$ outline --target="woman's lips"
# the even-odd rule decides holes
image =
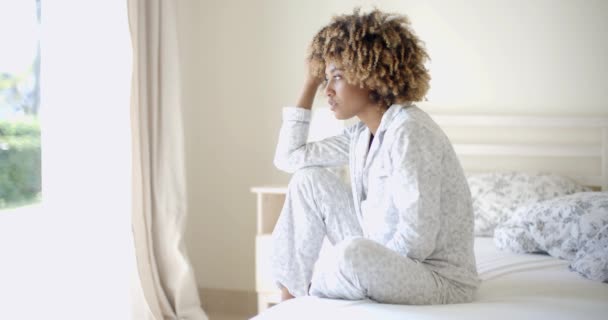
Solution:
[[[337,103],[335,101],[331,100],[327,101],[329,102],[330,108],[331,111],[335,111],[336,107],[337,107]]]

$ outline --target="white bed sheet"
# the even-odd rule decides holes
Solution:
[[[379,304],[369,300],[353,301],[322,299],[314,297],[305,297],[290,300],[273,307],[253,319],[257,320],[298,319],[389,319],[465,319],[469,320],[484,319],[496,320],[557,319],[608,319],[608,284],[590,281],[568,269],[568,262],[540,254],[514,254],[497,250],[491,238],[475,238],[475,248],[478,270],[482,282],[474,303],[430,306],[415,306]]]

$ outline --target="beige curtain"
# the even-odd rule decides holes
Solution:
[[[133,48],[133,68],[131,110],[133,147],[133,200],[132,223],[137,263],[137,281],[134,288],[134,319],[186,319],[191,320],[208,319],[201,307],[194,273],[188,258],[184,240],[184,235],[187,211],[186,198],[182,117],[181,112],[179,54],[177,35],[177,1],[149,0],[128,0],[129,21]]]

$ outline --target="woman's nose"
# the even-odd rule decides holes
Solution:
[[[328,82],[325,87],[324,92],[325,90],[325,94],[327,97],[331,97],[336,94],[335,93],[332,86],[331,82]]]

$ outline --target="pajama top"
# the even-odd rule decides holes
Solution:
[[[392,105],[384,114],[370,147],[370,131],[362,121],[344,129],[342,134],[316,142],[307,143],[311,111],[303,108],[289,107],[283,109],[283,122],[280,132],[274,162],[279,169],[292,173],[301,168],[315,166],[328,167],[348,164],[355,212],[363,230],[364,237],[373,240],[402,255],[424,264],[431,270],[447,279],[473,288],[479,285],[473,248],[473,213],[469,188],[461,166],[450,142],[438,125],[423,111],[413,104],[403,105]]]

